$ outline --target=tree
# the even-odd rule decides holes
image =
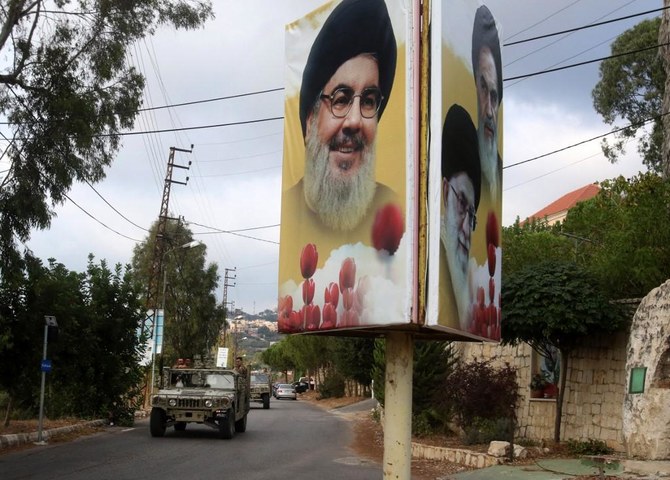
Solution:
[[[538,259],[551,259],[572,258],[574,254],[573,245],[569,239],[560,235],[560,225],[549,226],[542,220],[532,220],[521,225],[518,218],[511,227],[503,227],[502,240],[504,247],[504,254],[502,258],[502,270],[504,277],[508,274],[522,269],[531,264],[538,262]]]
[[[624,319],[616,307],[606,299],[592,275],[575,263],[563,260],[554,260],[528,266],[507,276],[502,291],[502,302],[505,307],[502,314],[502,344],[516,344],[521,341],[525,342],[542,354],[549,355],[548,347],[554,347],[560,351],[562,375],[556,407],[554,440],[559,443],[563,402],[570,354],[584,339],[598,334],[615,331],[622,326]]]
[[[670,82],[670,77],[668,73],[670,69],[670,0],[664,0],[664,5],[665,9],[662,14],[662,19],[659,31],[659,37],[658,42],[660,51],[659,52],[663,62],[663,66],[666,73],[665,80],[665,88],[663,93],[662,108],[662,112],[670,112],[670,89],[668,85]],[[665,179],[670,179],[670,135],[663,135],[663,140],[661,156],[662,174]],[[670,115],[663,115],[663,132],[670,132]]]
[[[0,70],[0,112],[9,122],[11,141],[3,155],[10,160],[9,170],[0,183],[0,274],[20,259],[14,240],[27,241],[32,228],[48,228],[53,214],[52,205],[63,203],[74,181],[95,183],[105,177],[104,168],[110,165],[119,147],[121,130],[131,128],[142,102],[143,76],[127,62],[127,52],[132,46],[164,25],[180,29],[195,29],[214,16],[209,0],[132,0],[120,1],[98,0],[62,0],[51,2],[12,0],[5,3],[0,30],[0,52],[5,60]]]
[[[608,296],[615,299],[642,297],[667,279],[670,268],[670,224],[667,220],[670,212],[670,183],[659,175],[650,172],[627,179],[620,177],[603,182],[599,194],[590,200],[580,203],[570,210],[561,230],[575,236],[576,245],[584,264],[593,273]]]
[[[4,374],[0,380],[0,388],[10,394],[10,405],[7,410],[7,423],[12,404],[36,415],[39,396],[40,374],[38,366],[42,357],[44,322],[44,315],[55,315],[59,325],[58,341],[49,343],[48,355],[55,367],[48,376],[48,415],[55,418],[65,415],[84,417],[106,416],[110,411],[122,422],[131,422],[141,376],[139,339],[137,334],[142,318],[138,293],[130,279],[130,270],[117,265],[112,272],[102,260],[97,266],[90,257],[86,273],[71,272],[53,259],[45,267],[40,260],[28,255],[21,259],[21,272],[14,271],[10,279],[4,276],[0,282],[0,324],[9,325],[9,341],[0,347],[0,360]]]
[[[448,420],[447,413],[440,411],[435,407],[442,402],[436,401],[436,395],[440,395],[447,378],[456,366],[457,355],[451,342],[445,341],[415,341],[414,347],[413,364],[412,407],[412,427],[414,432],[427,433],[435,428],[442,428]],[[374,381],[374,396],[383,407],[385,401],[385,370],[386,362],[385,339],[376,339],[373,354],[372,377]]]
[[[160,283],[165,293],[164,349],[160,360],[170,362],[180,358],[192,358],[197,355],[207,356],[215,346],[225,321],[225,309],[216,302],[215,292],[218,287],[219,276],[216,264],[205,265],[206,251],[205,245],[192,248],[180,248],[193,240],[192,232],[177,221],[168,221],[163,240],[168,242],[163,258]],[[132,262],[136,285],[146,287],[149,278],[157,226],[157,221],[149,230],[148,239],[135,247]],[[162,304],[162,292],[160,298]]]
[[[623,33],[612,43],[611,50],[612,56],[628,52],[637,52],[632,54],[606,59],[600,64],[600,79],[592,92],[594,108],[610,126],[620,117],[632,125],[615,134],[616,141],[611,144],[603,139],[602,146],[603,152],[613,164],[624,151],[624,144],[641,130],[638,150],[643,158],[643,162],[651,171],[662,172],[664,167],[661,161],[661,156],[664,133],[662,113],[662,101],[665,89],[666,73],[657,48],[638,51],[658,44],[659,35],[660,17],[643,21]],[[653,119],[651,132],[647,132],[643,127],[649,119]]]

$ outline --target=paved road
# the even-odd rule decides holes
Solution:
[[[203,426],[189,425],[184,433],[169,429],[164,438],[151,438],[147,420],[138,421],[134,428],[110,427],[103,432],[66,443],[55,443],[18,452],[0,455],[0,476],[1,480],[32,479],[85,480],[162,479],[233,479],[256,480],[316,478],[320,480],[377,480],[382,477],[381,465],[358,458],[348,447],[351,441],[351,426],[346,417],[329,413],[306,402],[273,399],[269,411],[253,406],[248,418],[247,432],[236,435],[232,440],[220,440],[215,430]]]

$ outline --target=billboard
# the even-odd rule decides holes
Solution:
[[[279,274],[279,331],[283,333],[374,328],[411,322],[414,282],[412,278],[416,234],[412,203],[415,181],[413,164],[408,161],[412,147],[409,108],[409,88],[412,63],[408,57],[407,36],[411,13],[405,3],[398,0],[335,0],[286,26],[287,77],[286,83]]]
[[[453,0],[449,2],[431,2],[430,144],[428,167],[428,281],[425,326],[473,339],[500,340],[501,237],[502,191],[502,102],[503,96],[500,30],[490,9],[475,0]]]

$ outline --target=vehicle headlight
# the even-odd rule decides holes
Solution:
[[[162,399],[160,396],[156,395],[152,397],[152,405],[159,405],[162,403]]]
[[[213,406],[213,401],[210,399],[206,399],[204,403],[205,407],[210,408]]]
[[[170,399],[168,402],[169,406],[174,407],[177,405],[177,400],[175,399]]]

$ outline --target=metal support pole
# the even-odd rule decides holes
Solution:
[[[41,445],[45,445],[46,443],[43,439],[43,424],[44,406],[45,386],[46,372],[43,370],[41,373],[41,380],[40,403],[39,412],[38,433],[37,440],[36,444]],[[43,353],[42,361],[47,359],[47,346],[48,328],[48,324],[45,323],[44,330]]]
[[[409,480],[411,476],[411,429],[412,407],[413,355],[413,337],[411,333],[399,332],[389,332],[386,336],[385,408],[384,434],[383,475],[384,480]]]
[[[152,354],[151,381],[151,392],[152,394],[155,384],[155,364],[157,344],[157,320],[154,326],[154,334]],[[163,284],[162,295],[161,308],[163,315],[163,327],[164,329],[165,317],[166,288],[167,276],[167,269],[163,264]],[[158,315],[156,313],[156,319],[158,319]]]

